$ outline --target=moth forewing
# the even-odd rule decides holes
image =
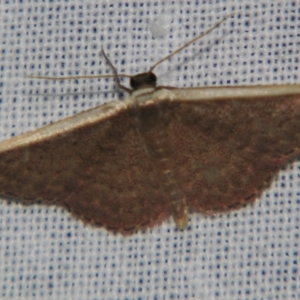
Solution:
[[[114,101],[28,133],[0,143],[0,194],[28,200],[44,200],[51,203],[59,203],[67,207],[73,214],[87,222],[125,233],[152,226],[161,222],[172,213],[179,228],[186,226],[188,208],[198,212],[211,213],[237,208],[253,201],[270,182],[281,166],[300,151],[300,85],[281,85],[283,86],[214,87],[178,89],[174,88],[150,88],[138,90],[122,102]]]

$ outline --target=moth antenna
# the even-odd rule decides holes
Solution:
[[[185,44],[170,54],[160,60],[151,67],[148,72],[152,72],[155,67],[176,54],[186,48],[191,44],[195,42],[211,32],[212,31],[218,27],[229,18],[236,14],[237,13],[232,13],[225,17],[220,21],[217,23],[212,27],[203,33],[197,36],[190,41]]]
[[[90,79],[109,78],[115,78],[115,75],[111,74],[107,75],[82,75],[65,77],[41,76],[34,76],[32,75],[26,76],[27,78],[36,79],[55,80],[65,80],[84,79]],[[126,77],[131,78],[131,76],[126,74],[119,74],[119,77]]]
[[[113,73],[114,74],[104,75],[84,75],[74,76],[62,77],[42,76],[27,76],[27,78],[35,79],[56,80],[64,80],[89,79],[110,78],[115,78],[118,88],[124,90],[129,93],[132,93],[131,89],[128,88],[121,84],[120,79],[120,77],[125,77],[129,78],[133,77],[127,74],[118,74],[116,69],[107,56],[103,49],[101,49],[101,53],[104,57],[106,61],[109,65]]]
[[[115,78],[118,88],[127,92],[131,94],[132,90],[122,85],[120,81],[120,77],[132,78],[132,76],[125,74],[118,74],[116,69],[102,48],[101,53],[112,70],[113,74],[105,75],[88,75],[70,76],[66,77],[40,76],[27,76],[27,78],[35,79],[54,80],[67,80],[86,79],[90,79],[111,78]],[[194,38],[193,39],[162,59],[160,60],[151,67],[148,72],[152,72],[155,67],[176,54],[186,48],[191,44],[208,34],[212,31],[218,27],[229,18],[237,13],[232,13],[225,17],[220,21],[212,27],[205,32]]]

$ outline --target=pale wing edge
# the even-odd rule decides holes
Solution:
[[[130,97],[123,101],[112,101],[99,106],[88,110],[73,116],[71,116],[60,121],[42,127],[36,130],[18,136],[7,140],[0,143],[0,153],[22,146],[29,145],[38,141],[42,141],[48,139],[57,135],[58,134],[65,134],[72,131],[85,125],[92,124],[96,122],[103,121],[120,112],[127,109],[132,102]]]
[[[258,98],[267,97],[271,100],[271,96],[284,96],[299,95],[299,101],[300,99],[300,84],[288,84],[286,85],[276,85],[242,86],[229,86],[209,87],[187,88],[181,89],[173,88],[175,89],[170,89],[172,93],[172,100],[177,101],[213,101],[231,99],[246,100],[244,99],[254,100]]]

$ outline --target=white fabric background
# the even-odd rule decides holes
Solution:
[[[210,27],[223,17],[234,11],[239,13],[213,32],[156,69],[161,84],[174,86],[237,85],[299,83],[300,15],[300,2],[291,0],[279,1],[274,0],[248,1],[229,0],[171,1],[60,1],[0,0],[0,70],[0,139],[4,140],[97,105],[118,96],[113,80],[42,81],[27,79],[27,75],[46,75],[103,74],[111,72],[98,52],[103,46],[120,72],[133,74],[147,70],[153,63],[187,41]],[[210,218],[192,214],[189,229],[180,233],[171,219],[161,226],[127,237],[111,234],[100,228],[85,226],[61,208],[36,205],[27,207],[0,199],[0,299],[244,299],[300,299],[300,237],[300,163],[296,162],[283,170],[273,184],[254,205],[239,211]],[[154,38],[149,28],[157,18],[166,32],[163,37]]]

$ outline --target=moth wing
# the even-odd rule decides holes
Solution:
[[[189,207],[196,211],[207,213],[212,213],[234,209],[252,202],[269,184],[283,164],[297,155],[300,151],[300,96],[299,95],[275,96],[277,95],[253,98],[237,97],[220,100],[202,99],[198,101],[178,100],[174,96],[174,101],[177,105],[174,121],[171,125],[176,153],[175,161],[178,168],[178,172],[182,189]]]
[[[61,204],[68,207],[73,214],[88,222],[113,230],[125,233],[138,229],[148,227],[160,222],[170,215],[169,205],[137,132],[134,116],[126,103],[113,102],[42,128],[38,130],[4,142],[0,143],[0,193],[28,201],[37,200]]]

